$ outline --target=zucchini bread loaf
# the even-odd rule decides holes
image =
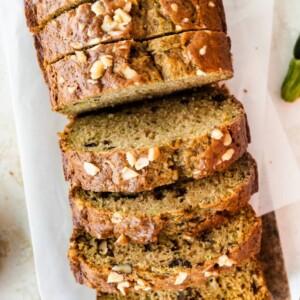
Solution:
[[[167,292],[165,291],[149,292],[143,294],[131,293],[125,295],[126,285],[124,287],[123,295],[102,293],[98,294],[97,300],[123,300],[127,299],[132,300],[210,300],[269,300],[271,299],[260,264],[254,259],[253,259],[235,268],[232,271],[222,275],[213,275],[205,282],[194,288],[189,288],[185,290],[177,292]]]
[[[211,175],[216,171],[223,171],[244,154],[250,139],[246,116],[242,105],[233,96],[229,96],[226,89],[215,87],[204,87],[204,88],[166,97],[158,100],[131,105],[112,110],[108,108],[104,111],[77,117],[67,126],[62,134],[60,143],[62,152],[65,176],[71,183],[81,185],[83,189],[98,192],[128,192],[133,193],[152,189],[156,187],[172,183],[181,178],[191,178],[198,179]]]
[[[75,9],[67,11],[46,24],[45,28],[41,31],[34,35],[37,48],[41,54],[44,64],[50,64],[67,55],[86,48],[102,43],[127,39],[139,40],[139,41],[178,32],[193,30],[208,30],[226,32],[225,20],[223,6],[221,0],[213,1],[208,0],[182,1],[176,0],[172,1],[166,0],[139,0],[135,1],[121,0],[117,1],[113,0],[102,0],[92,3],[86,3],[81,5]]]
[[[75,229],[69,252],[70,265],[77,281],[102,292],[113,293],[119,293],[123,287],[129,291],[136,291],[142,284],[141,291],[160,290],[171,291],[180,290],[190,287],[196,287],[216,272],[228,271],[233,265],[238,265],[259,252],[261,235],[261,220],[256,217],[250,205],[242,210],[227,223],[208,230],[193,238],[187,238],[179,232],[173,236],[160,235],[157,243],[145,245],[129,244],[123,246],[117,245],[115,238],[109,239],[96,239],[81,229]]]
[[[159,38],[143,42],[136,42],[131,40],[99,45],[83,51],[77,51],[75,55],[67,56],[53,64],[47,66],[44,73],[50,92],[50,97],[53,110],[72,115],[108,106],[112,106],[120,103],[154,97],[197,86],[230,78],[233,74],[232,67],[229,40],[223,32],[199,31],[192,31]],[[40,61],[43,53],[39,51]]]
[[[175,236],[178,232],[185,233],[187,237],[192,236],[208,228],[227,222],[230,216],[234,214],[249,201],[251,195],[257,191],[258,185],[256,163],[250,155],[246,154],[225,171],[203,179],[177,183],[169,186],[157,188],[153,191],[130,195],[118,193],[97,193],[83,190],[75,186],[70,192],[70,202],[72,209],[74,227],[82,227],[93,236],[104,239],[116,236],[120,245],[125,245],[129,242],[144,244],[157,242],[159,233],[169,236]]]

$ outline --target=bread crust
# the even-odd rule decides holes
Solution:
[[[105,107],[171,93],[177,91],[229,78],[233,75],[229,41],[224,33],[205,31],[194,31],[164,37],[145,42],[135,42],[131,40],[108,44],[102,44],[82,52],[86,60],[81,63],[75,55],[68,56],[45,68],[45,74],[50,93],[50,97],[53,110],[72,115]],[[100,78],[93,80],[91,72],[94,64],[102,57],[108,56],[112,59],[112,65],[106,69]],[[206,46],[206,55],[201,55],[198,51]]]
[[[24,0],[24,4],[25,14],[27,25],[32,32],[37,32],[41,30],[48,22],[64,12],[86,2],[92,2],[95,0],[36,0],[38,1],[32,0]]]
[[[196,206],[191,211],[186,204],[176,210],[170,207],[169,212],[167,208],[162,212],[155,215],[147,214],[147,210],[139,213],[124,213],[121,211],[112,211],[101,208],[96,205],[79,197],[76,192],[76,188],[71,189],[69,197],[73,218],[73,224],[75,228],[83,228],[93,236],[104,239],[112,237],[118,237],[124,234],[131,243],[145,244],[157,242],[159,234],[163,233],[169,236],[173,236],[179,232],[184,232],[190,236],[196,235],[200,232],[205,230],[227,222],[233,214],[237,213],[239,209],[245,206],[248,202],[252,194],[257,192],[258,188],[258,183],[257,166],[253,158],[248,153],[247,156],[252,166],[248,168],[250,173],[247,181],[243,181],[229,196],[216,204]],[[112,221],[114,213],[122,215],[120,222],[116,223]],[[201,219],[201,223],[196,221]],[[153,193],[147,193],[152,195]]]
[[[232,269],[232,267],[223,266],[219,267],[218,264],[218,259],[213,259],[204,265],[191,268],[184,268],[184,272],[187,273],[187,277],[182,284],[174,285],[175,281],[178,274],[165,276],[147,271],[134,270],[130,275],[124,275],[124,280],[133,284],[126,290],[129,292],[134,291],[133,286],[136,281],[140,278],[147,278],[148,283],[152,290],[178,291],[190,287],[195,287],[208,279],[205,275],[205,271],[213,272],[217,272],[221,274]],[[69,251],[69,257],[71,269],[78,283],[85,285],[102,292],[107,293],[118,293],[117,284],[113,283],[107,283],[108,274],[112,271],[103,266],[103,268],[90,265],[83,257],[79,256],[77,251],[72,245]],[[260,251],[260,244],[262,229],[261,220],[259,217],[242,244],[236,246],[234,250],[230,253],[227,253],[228,258],[236,262],[235,265],[239,265],[248,259],[255,256]],[[74,236],[70,241],[74,243]]]
[[[75,10],[70,10],[62,14],[50,22],[47,23],[44,29],[35,35],[38,52],[42,53],[42,65],[50,64],[75,51],[81,50],[98,44],[127,39],[131,39],[140,41],[175,33],[192,30],[206,30],[226,32],[225,17],[222,1],[218,0],[214,2],[209,0],[192,0],[183,2],[178,0],[140,0],[132,3],[132,7],[125,12],[131,19],[128,24],[120,26],[116,26],[108,32],[105,26],[109,17],[113,20],[115,12],[119,9],[124,10],[128,1],[124,0],[107,0],[101,3],[105,9],[105,13],[97,16],[92,8],[92,3],[86,3],[79,6]],[[214,3],[213,7],[209,6],[209,3]],[[173,11],[174,5],[177,11]]]

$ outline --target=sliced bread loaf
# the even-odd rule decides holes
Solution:
[[[49,88],[52,108],[65,114],[75,114],[117,104],[170,93],[177,91],[230,78],[233,74],[232,67],[229,41],[224,33],[207,31],[192,31],[159,38],[144,42],[125,41],[99,45],[84,51],[79,51],[74,55],[68,56],[46,67],[45,75]],[[39,56],[43,55],[42,51],[39,51]]]
[[[45,25],[48,22],[64,12],[73,8],[83,3],[92,2],[96,0],[24,0],[25,9],[25,13],[27,24],[31,31],[36,32],[42,29]]]
[[[73,223],[75,227],[82,227],[92,235],[104,239],[114,236],[119,238],[119,245],[125,245],[129,242],[145,244],[157,241],[159,233],[174,237],[178,232],[185,233],[187,237],[192,236],[208,228],[225,222],[242,207],[246,205],[252,194],[256,192],[258,188],[256,163],[248,153],[224,171],[203,179],[178,183],[169,186],[157,188],[153,191],[130,195],[115,193],[97,193],[83,190],[75,186],[70,192],[70,202],[73,214]]]
[[[222,1],[218,0],[211,1],[209,0],[184,2],[177,0],[172,1],[164,0],[139,0],[131,2],[127,0],[113,1],[115,0],[101,0],[94,3],[86,3],[61,15],[47,24],[43,30],[35,35],[36,44],[44,59],[43,63],[47,65],[56,61],[64,56],[100,43],[128,39],[139,40],[139,41],[164,35],[179,32],[191,30],[204,30],[221,31],[226,32],[225,17]],[[202,49],[204,54],[205,48]]]
[[[156,187],[172,183],[183,177],[199,179],[211,175],[216,171],[223,171],[244,154],[250,139],[245,112],[241,104],[223,88],[205,87],[204,88],[151,101],[120,108],[77,117],[67,126],[62,134],[60,143],[63,157],[65,176],[71,183],[81,185],[83,189],[98,192],[129,192],[133,193],[152,189]]]
[[[129,244],[122,246],[116,245],[116,238],[104,240],[94,238],[83,230],[75,229],[69,252],[70,265],[76,279],[80,283],[107,293],[119,292],[122,287],[130,291],[137,290],[142,284],[141,291],[158,290],[174,291],[190,287],[196,287],[216,272],[226,271],[234,265],[238,265],[247,259],[257,254],[260,248],[261,230],[261,220],[256,217],[250,206],[243,209],[226,224],[212,228],[193,238],[186,239],[180,232],[173,236],[160,235],[157,243],[147,245]]]
[[[260,264],[254,259],[252,259],[231,271],[226,274],[220,275],[219,276],[215,275],[211,276],[207,281],[194,288],[189,288],[185,290],[177,292],[172,292],[162,291],[143,293],[130,293],[125,296],[126,286],[124,286],[124,292],[122,289],[122,294],[115,294],[99,293],[97,299],[98,300],[123,300],[127,299],[132,300],[210,300],[260,300],[269,300],[271,299]]]

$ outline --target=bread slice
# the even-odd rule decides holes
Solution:
[[[145,294],[137,293],[130,293],[126,295],[116,294],[99,293],[96,300],[126,300],[124,299],[133,300],[195,300],[199,299],[206,300],[217,300],[215,299],[230,300],[244,299],[251,300],[270,300],[271,297],[267,287],[263,272],[259,262],[255,259],[251,259],[240,266],[229,272],[220,276],[216,275],[211,276],[208,281],[201,284],[195,288],[189,288],[185,290],[177,292],[172,292],[162,291],[143,293]],[[126,293],[126,287],[123,292]]]
[[[71,115],[131,101],[154,97],[197,86],[230,78],[233,74],[232,67],[229,41],[224,33],[207,31],[192,31],[159,38],[144,42],[135,42],[131,40],[107,44],[102,44],[84,51],[80,51],[75,55],[68,56],[45,68],[46,80],[49,86],[52,108],[57,111]]]
[[[66,11],[74,8],[79,5],[83,3],[89,2],[93,2],[96,0],[24,0],[25,12],[26,19],[27,25],[32,32],[37,32],[43,28],[45,24],[59,15]]]
[[[192,239],[186,239],[180,232],[173,236],[160,235],[157,243],[147,245],[129,244],[122,246],[116,245],[116,239],[101,240],[94,238],[84,231],[78,229],[74,231],[69,252],[70,265],[77,282],[106,293],[117,293],[124,284],[128,292],[136,290],[140,285],[143,291],[152,290],[178,291],[190,287],[196,287],[217,271],[220,272],[228,270],[234,265],[238,265],[259,252],[261,235],[261,220],[257,218],[251,207],[247,207],[234,216],[227,224],[213,228]]]
[[[192,236],[208,228],[225,222],[242,207],[246,205],[251,195],[258,190],[257,170],[256,163],[250,155],[246,154],[226,170],[205,179],[178,183],[165,187],[157,188],[153,191],[130,195],[115,193],[97,193],[83,190],[75,186],[70,192],[70,202],[72,209],[74,227],[82,227],[92,235],[98,238],[120,237],[121,245],[130,242],[144,244],[157,242],[159,233],[174,237],[178,232],[183,232],[188,236]]]
[[[62,14],[47,24],[43,30],[35,35],[36,44],[44,59],[43,64],[50,64],[67,55],[86,48],[102,43],[127,39],[140,40],[138,41],[174,33],[191,30],[204,30],[221,31],[226,32],[225,17],[223,6],[221,0],[210,1],[209,0],[189,2],[160,0],[141,0],[129,2],[127,0],[113,1],[112,0],[106,1],[101,0],[94,3],[86,3],[74,9]]]
[[[152,189],[156,187],[172,183],[181,178],[191,178],[198,179],[211,175],[216,171],[223,171],[244,154],[250,139],[246,116],[241,104],[223,88],[211,87],[204,88],[170,96],[164,98],[119,108],[77,117],[66,127],[60,142],[63,158],[65,178],[73,184],[81,185],[83,189],[98,192],[126,192],[133,193]]]

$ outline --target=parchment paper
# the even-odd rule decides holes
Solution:
[[[68,185],[64,182],[60,155],[57,142],[56,132],[61,131],[66,121],[64,117],[51,112],[47,89],[44,83],[37,64],[32,38],[25,25],[22,0],[2,0],[0,4],[0,20],[6,45],[6,50],[18,138],[24,181],[25,191],[39,286],[42,300],[75,300],[94,299],[95,293],[89,289],[76,284],[70,271],[66,256],[71,229],[71,218],[67,195]],[[229,83],[231,90],[245,105],[248,115],[252,133],[253,142],[250,148],[251,152],[257,160],[261,169],[267,172],[261,172],[261,197],[254,197],[252,201],[258,212],[262,214],[300,198],[299,186],[290,186],[278,185],[278,181],[286,180],[286,173],[273,169],[268,172],[268,167],[262,168],[263,157],[268,159],[275,149],[284,153],[289,153],[289,146],[282,135],[278,135],[274,128],[281,128],[279,123],[266,113],[267,101],[267,81],[273,5],[273,0],[225,0],[230,35],[232,39],[235,71],[235,78]],[[297,181],[299,177],[297,170],[291,169],[288,175],[289,179]],[[283,156],[286,161],[285,166],[293,165],[293,161]],[[274,195],[285,195],[278,198],[274,204],[271,200]],[[276,159],[272,164],[281,168]],[[269,180],[265,174],[271,175]]]

